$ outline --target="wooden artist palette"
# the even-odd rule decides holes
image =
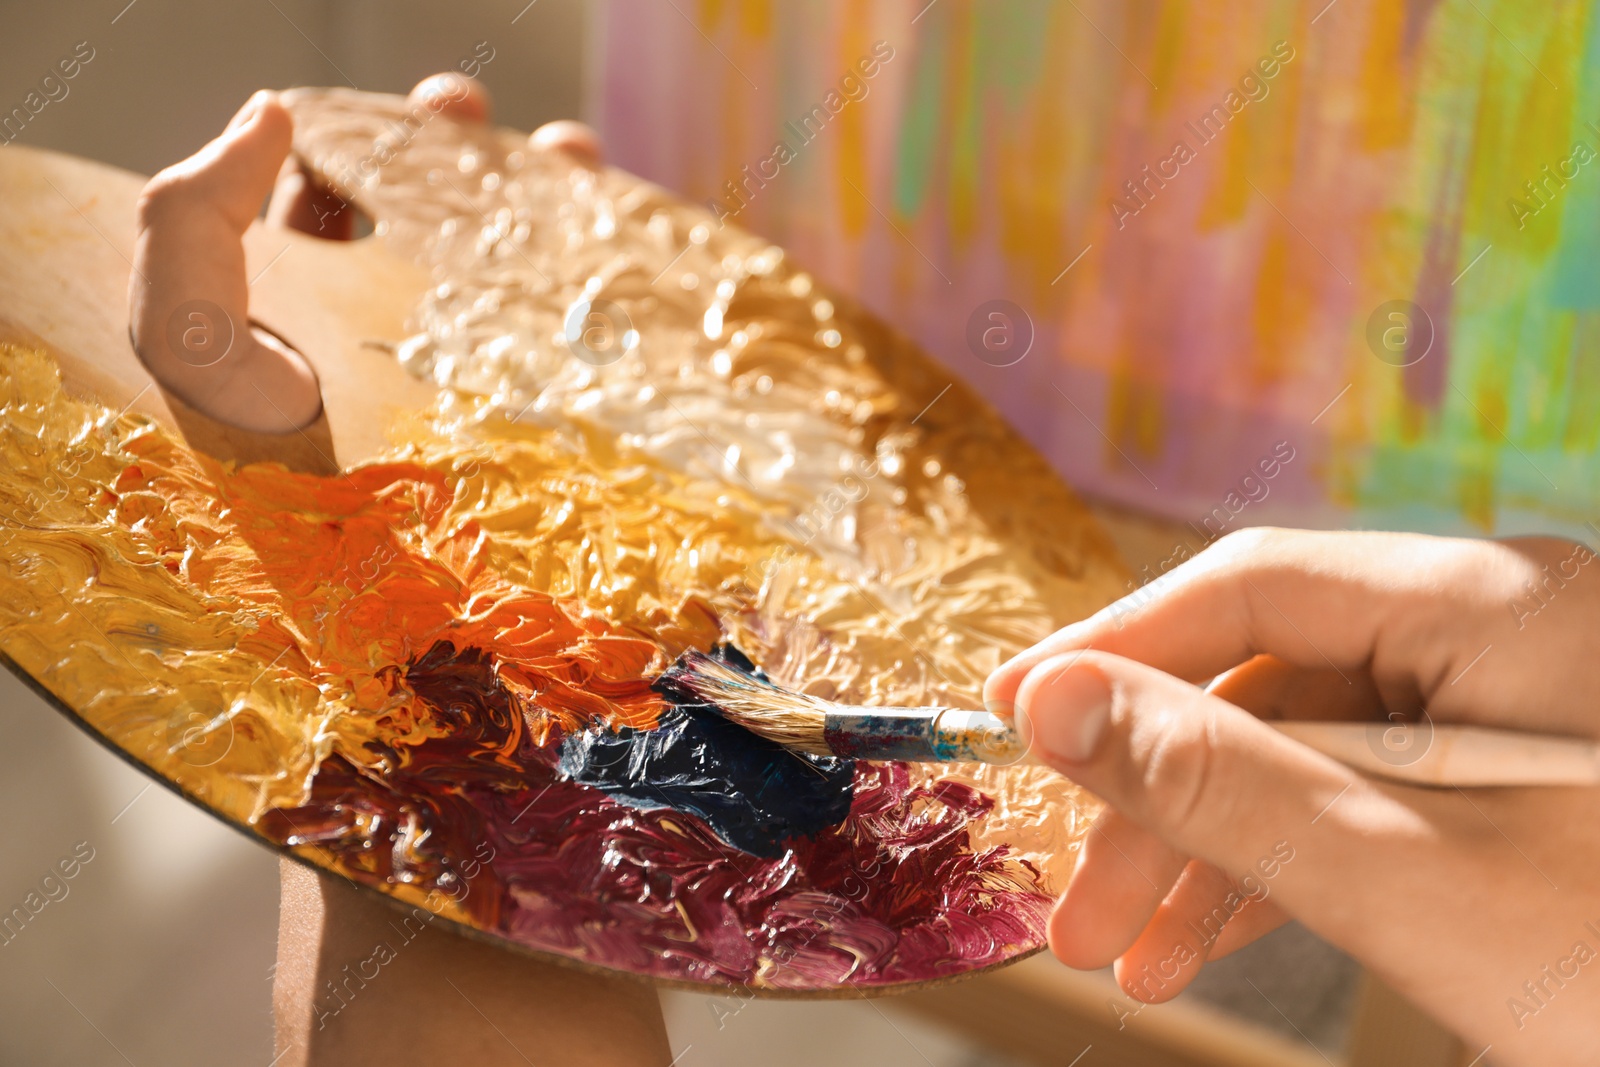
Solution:
[[[1068,783],[1038,768],[936,767],[801,759],[652,690],[651,682],[686,647],[717,648],[786,684],[857,702],[976,704],[984,675],[1010,653],[1113,599],[1125,577],[1103,534],[1038,456],[946,370],[764,242],[625,174],[529,148],[523,135],[428,116],[411,124],[399,98],[309,89],[289,96],[300,157],[377,222],[375,236],[342,244],[257,225],[246,235],[253,317],[303,352],[321,376],[326,418],[316,429],[264,442],[213,424],[162,394],[129,348],[126,303],[139,176],[16,146],[0,155],[1,504],[5,508],[0,644],[10,666],[92,734],[198,804],[276,848],[521,952],[669,983],[796,995],[856,995],[956,977],[1035,952],[1091,812]]]

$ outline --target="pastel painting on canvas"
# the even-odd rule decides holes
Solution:
[[[821,276],[900,324],[983,393],[1078,488],[1198,526],[1280,441],[1296,450],[1260,501],[1230,500],[1218,522],[1408,528],[1464,533],[1581,532],[1600,508],[1600,273],[1593,268],[1600,218],[1600,3],[1400,0],[1099,0],[905,4],[896,0],[674,5],[618,0],[604,7],[599,125],[619,164],[789,248]],[[1032,342],[1027,358],[1000,366],[976,356],[968,332],[974,310],[999,297]]]

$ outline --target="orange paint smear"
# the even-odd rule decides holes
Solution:
[[[270,610],[280,619],[261,634],[265,642],[274,628],[290,639],[278,652],[315,647],[317,660],[307,665],[312,680],[342,679],[362,707],[393,705],[397,686],[393,668],[440,641],[495,649],[504,685],[564,727],[610,722],[649,728],[663,706],[644,681],[658,652],[654,644],[574,602],[514,585],[486,565],[484,533],[474,519],[452,522],[453,492],[441,473],[410,463],[376,463],[332,479],[298,474],[267,465],[230,471],[210,459],[180,451],[164,436],[147,433],[128,442],[136,459],[116,481],[119,520],[161,528],[166,522],[199,525],[225,517],[237,535],[182,544],[174,528],[156,535],[175,569],[195,590]],[[533,724],[541,736],[550,722]]]

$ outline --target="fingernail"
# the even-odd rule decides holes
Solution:
[[[1080,763],[1092,758],[1109,720],[1112,696],[1109,683],[1099,670],[1087,666],[1074,670],[1069,667],[1052,672],[1037,686],[1024,685],[1017,707],[1018,727],[1026,741],[1043,756],[1071,763]]]

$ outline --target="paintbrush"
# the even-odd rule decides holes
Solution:
[[[880,761],[942,762],[969,761],[1006,765],[1021,761],[1027,748],[1011,725],[989,712],[943,707],[891,708],[846,705],[780,687],[758,676],[691,648],[662,675],[659,685],[704,705],[731,722],[794,751]]]
[[[1028,757],[1026,744],[1010,723],[989,712],[948,707],[896,708],[846,705],[784,688],[692,649],[663,674],[662,683],[754,733],[798,752],[881,761],[943,762],[970,761],[1009,766]],[[1593,741],[1463,725],[1268,720],[1268,724],[1295,740],[1365,774],[1418,785],[1467,787],[1600,784],[1600,746]]]

